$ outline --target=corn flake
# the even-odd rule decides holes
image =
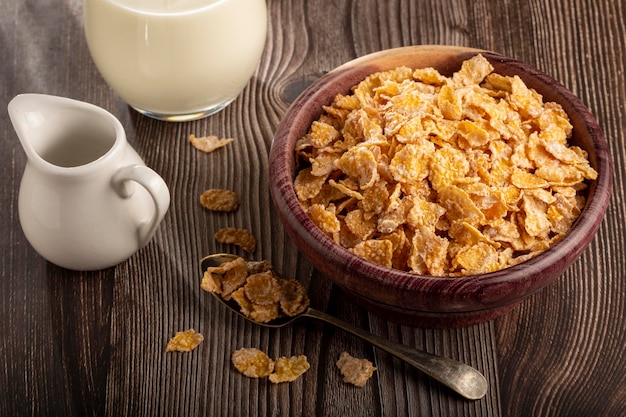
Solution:
[[[470,167],[465,154],[462,150],[448,146],[440,148],[433,153],[430,168],[429,180],[433,188],[438,191],[449,185],[454,185],[459,180],[468,174]]]
[[[429,172],[430,158],[435,148],[431,142],[424,142],[420,144],[407,144],[395,154],[389,165],[389,170],[395,181],[402,183],[409,183],[422,180],[428,176]]]
[[[251,275],[246,278],[244,288],[246,296],[253,304],[266,305],[270,305],[278,303],[281,297],[281,288],[279,282],[274,276],[272,272],[268,271]]]
[[[452,264],[456,267],[461,269],[461,272],[466,273],[473,274],[491,272],[499,269],[499,263],[498,254],[495,248],[487,243],[483,242],[479,242],[474,245],[462,247],[453,259]]]
[[[209,267],[204,273],[201,285],[202,289],[208,292],[213,292],[219,294],[226,298],[235,290],[244,283],[247,276],[247,266],[245,261],[241,258],[237,258],[232,261],[227,262],[217,267]]]
[[[172,352],[176,351],[181,352],[188,352],[196,348],[204,339],[203,335],[197,332],[193,329],[189,329],[181,332],[177,332],[175,336],[169,340],[166,348],[166,352]]]
[[[235,351],[231,356],[231,362],[238,371],[248,377],[253,378],[261,378],[269,376],[274,371],[275,365],[274,361],[268,357],[265,353],[258,349],[254,348],[242,348]]]
[[[287,280],[282,279],[280,282],[281,289],[280,290],[280,309],[288,316],[295,316],[305,311],[309,305],[309,298],[303,285],[298,281],[293,279]]]
[[[237,194],[233,191],[221,189],[210,189],[203,192],[200,197],[200,201],[201,205],[211,211],[230,212],[237,210],[239,206],[239,199]]]
[[[256,247],[256,240],[249,230],[229,227],[218,230],[215,234],[215,238],[218,242],[228,244],[234,244],[240,247],[244,250],[250,253],[254,252]]]
[[[294,187],[299,199],[302,200],[307,200],[316,197],[320,192],[326,180],[326,176],[319,176],[313,175],[311,166],[309,168],[299,171],[299,172],[294,182]]]
[[[340,371],[344,382],[352,384],[359,387],[363,387],[372,375],[376,369],[373,365],[372,362],[366,359],[358,359],[352,356],[347,352],[343,351],[340,355],[339,359],[337,360],[336,365]]]
[[[230,298],[231,294],[245,283],[248,275],[248,269],[247,265],[241,257],[232,262],[233,266],[229,270],[225,271],[221,281],[222,293],[222,297],[227,300]]]
[[[340,138],[340,133],[332,125],[318,121],[314,121],[311,126],[311,131],[310,135],[311,139],[311,143],[314,147],[318,148],[322,148],[326,146],[332,142]]]
[[[341,225],[335,214],[334,206],[325,207],[319,204],[313,204],[309,209],[309,215],[315,224],[326,233],[332,234],[339,232]]]
[[[335,162],[335,166],[340,169],[350,178],[355,180],[363,190],[364,189],[371,187],[378,178],[377,163],[376,159],[372,151],[365,147],[357,146],[350,149],[345,153]]]
[[[253,320],[260,323],[267,323],[279,317],[280,317],[279,308],[278,304],[265,305],[252,303],[252,308],[248,316]]]
[[[302,355],[287,357],[279,357],[275,362],[274,372],[269,375],[269,379],[272,383],[293,382],[308,370],[310,366],[306,356]]]
[[[393,244],[388,240],[375,240],[371,239],[358,244],[350,250],[355,254],[363,258],[384,266],[390,267],[392,266],[393,250]]]
[[[190,143],[197,149],[206,153],[210,153],[234,141],[234,139],[232,138],[221,139],[216,136],[196,137],[195,135],[191,134],[189,138]]]
[[[363,210],[359,209],[355,209],[348,212],[345,216],[344,220],[345,224],[352,234],[359,238],[362,241],[367,239],[375,233],[377,228],[376,223],[372,218],[366,219],[364,215]]]

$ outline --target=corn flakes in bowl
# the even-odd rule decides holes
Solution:
[[[521,62],[487,51],[451,46],[412,46],[379,52],[356,59],[333,70],[306,89],[292,105],[278,127],[270,150],[270,189],[279,217],[294,243],[316,268],[340,287],[353,300],[378,315],[406,324],[427,327],[463,326],[489,320],[507,312],[526,297],[552,282],[581,255],[600,225],[610,199],[611,169],[608,148],[599,126],[587,108],[570,91],[550,77]]]

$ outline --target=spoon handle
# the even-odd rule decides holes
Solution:
[[[468,365],[455,360],[435,355],[399,344],[383,338],[344,322],[323,312],[310,308],[304,315],[315,318],[336,326],[364,340],[406,362],[426,374],[468,399],[474,400],[482,398],[486,394],[488,386],[486,379],[480,372]]]

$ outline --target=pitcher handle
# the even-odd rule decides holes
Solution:
[[[151,239],[166,213],[169,207],[170,201],[170,195],[169,190],[164,180],[154,171],[147,166],[139,165],[128,165],[117,170],[112,179],[113,186],[118,194],[123,198],[129,198],[134,192],[133,184],[128,181],[133,181],[139,184],[146,189],[152,198],[155,204],[155,212],[151,221],[140,225],[138,229],[139,248],[144,247]]]

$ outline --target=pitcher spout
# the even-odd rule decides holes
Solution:
[[[101,108],[91,104],[63,97],[40,94],[22,94],[13,98],[8,105],[8,112],[15,131],[29,160],[40,165],[42,169],[58,171],[58,168],[74,168],[87,165],[103,157],[114,148],[117,142],[126,140],[122,125],[112,114]]]

